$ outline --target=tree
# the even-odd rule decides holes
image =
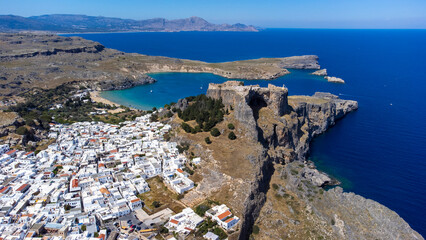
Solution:
[[[230,130],[234,130],[235,128],[235,126],[231,123],[230,123],[227,125]]]
[[[158,121],[158,115],[156,114],[152,114],[150,118],[151,123],[152,122],[154,122]]]
[[[22,126],[16,129],[16,134],[21,135],[25,135],[29,132],[27,128],[24,126]]]
[[[81,228],[81,229],[83,232],[87,230],[87,229],[86,225],[82,225]]]
[[[217,128],[213,128],[210,132],[212,136],[216,137],[220,136],[220,132]]]
[[[64,207],[65,210],[68,211],[72,208],[71,207],[69,204],[65,204]]]
[[[204,217],[205,213],[210,207],[206,205],[202,204],[200,205],[198,205],[195,210],[195,213],[202,217]]]
[[[192,127],[188,124],[184,122],[182,122],[181,126],[183,130],[187,133],[191,133],[192,131]]]
[[[234,132],[230,132],[228,135],[228,138],[231,140],[235,140],[237,138]]]
[[[205,141],[207,144],[211,144],[212,142],[208,136],[207,138],[206,136]]]
[[[160,202],[156,201],[155,200],[152,204],[153,207],[156,208],[160,207],[161,206]]]
[[[97,232],[95,232],[94,235],[95,238],[99,237],[99,233]]]
[[[253,226],[253,232],[252,230],[253,234],[259,234],[260,228],[256,225]]]

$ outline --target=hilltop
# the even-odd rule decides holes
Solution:
[[[54,14],[50,15],[44,15],[40,16],[24,17],[13,15],[0,15],[0,32],[36,31],[69,33],[108,32],[168,32],[191,31],[245,31],[254,32],[259,31],[254,27],[238,23],[233,25],[227,24],[212,24],[199,17],[193,17],[182,19],[169,20],[162,18],[157,18],[142,20],[124,19],[99,16],[93,16],[66,14]]]

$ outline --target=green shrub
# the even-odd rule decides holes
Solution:
[[[228,135],[228,138],[231,140],[235,140],[237,138],[234,132],[230,132]]]
[[[188,150],[189,148],[189,144],[187,143],[182,143],[181,145],[177,145],[177,150],[178,148],[179,153],[183,153],[183,152]]]
[[[219,236],[219,239],[222,240],[226,239],[228,236],[222,228],[216,227],[213,229],[213,233]]]
[[[152,122],[154,122],[158,121],[158,115],[156,114],[152,114],[150,118],[151,123]]]
[[[234,130],[235,128],[235,126],[231,123],[230,122],[227,126],[230,130]]]
[[[200,205],[198,205],[195,210],[195,213],[202,217],[204,217],[205,213],[209,208],[210,210],[210,206],[202,204]]]
[[[182,129],[187,133],[191,133],[193,129],[192,128],[190,125],[184,122],[181,124]]]
[[[279,187],[277,184],[273,183],[272,186],[274,190],[277,190]]]
[[[212,136],[216,137],[220,136],[221,133],[220,132],[217,128],[212,128],[210,132]]]
[[[160,207],[161,206],[160,202],[156,201],[155,200],[152,204],[153,207],[156,208]]]
[[[28,134],[29,131],[28,130],[25,126],[22,126],[16,129],[16,134],[20,135],[24,135]]]
[[[252,230],[253,234],[259,234],[260,228],[256,225],[253,226],[253,232]]]
[[[206,136],[205,141],[207,144],[211,144],[212,142],[208,136],[207,138]]]

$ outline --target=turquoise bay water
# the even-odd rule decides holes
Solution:
[[[181,98],[205,93],[208,88],[209,83],[222,83],[229,80],[234,80],[243,81],[245,85],[256,84],[266,87],[270,83],[281,86],[285,85],[291,89],[290,93],[291,95],[308,93],[312,94],[321,89],[328,89],[330,84],[322,77],[309,74],[313,71],[305,70],[291,70],[291,73],[275,80],[270,81],[262,80],[247,80],[229,79],[209,73],[164,73],[148,74],[158,81],[154,84],[138,86],[133,88],[122,90],[101,92],[101,96],[117,103],[136,108],[145,110],[149,110],[155,107],[162,107],[167,103],[176,102]],[[345,87],[343,84],[334,84],[336,91]],[[300,89],[295,87],[301,84],[305,86]]]
[[[319,168],[342,180],[344,189],[378,201],[395,211],[422,235],[426,237],[426,222],[424,218],[426,211],[426,71],[426,30],[327,30],[305,29],[270,29],[256,33],[218,32],[146,33],[106,34],[81,34],[82,37],[100,42],[108,47],[118,49],[122,51],[216,62],[266,57],[281,57],[308,54],[315,54],[319,56],[321,66],[328,69],[329,75],[344,78],[346,85],[328,83],[321,79],[310,75],[305,71],[295,71],[291,74],[269,82],[279,85],[286,84],[291,95],[299,94],[310,95],[317,91],[324,91],[339,95],[341,98],[357,100],[359,104],[359,110],[348,115],[324,134],[313,140],[310,157],[314,160]],[[126,90],[101,93],[105,97],[115,101],[145,109],[154,106],[160,106],[183,97],[205,93],[209,82],[221,82],[226,79],[209,74],[172,74],[152,74],[159,82],[148,86],[141,86]],[[247,84],[258,84],[265,86],[267,81],[246,81]]]

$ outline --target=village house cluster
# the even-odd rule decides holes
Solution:
[[[190,208],[186,208],[182,210],[182,212],[177,214],[170,217],[169,222],[165,226],[170,232],[174,232],[181,236],[186,236],[196,229],[204,220],[204,218],[198,215]],[[239,221],[238,217],[233,215],[230,209],[224,204],[220,205],[217,205],[205,212],[205,217],[210,219],[218,224],[222,228],[225,230],[229,230],[236,226]],[[208,232],[203,238],[208,239],[218,240],[220,238],[212,232]]]
[[[121,217],[143,207],[143,202],[137,196],[151,190],[145,180],[160,175],[170,189],[180,194],[193,188],[194,184],[182,169],[188,159],[178,151],[177,143],[165,141],[163,137],[172,127],[158,122],[151,122],[149,114],[118,125],[114,125],[97,122],[82,122],[69,125],[51,124],[49,137],[56,140],[44,150],[36,153],[9,149],[9,145],[0,145],[0,239],[30,239],[39,235],[51,236],[50,239],[89,239],[95,237],[107,239],[107,232],[101,229],[101,223]],[[195,225],[202,218],[191,215]],[[190,214],[189,208],[184,214]],[[195,164],[201,159],[194,159]]]

